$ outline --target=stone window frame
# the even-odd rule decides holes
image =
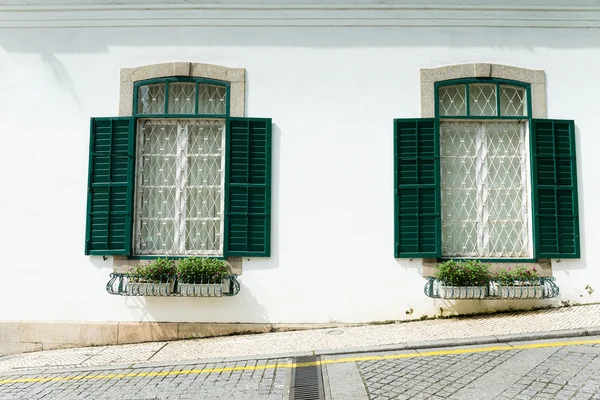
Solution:
[[[435,118],[435,97],[434,86],[436,82],[456,79],[469,78],[493,78],[504,79],[523,82],[531,85],[531,101],[532,113],[531,118],[547,119],[546,92],[546,84],[545,71],[528,69],[511,66],[496,64],[474,63],[470,64],[463,64],[444,66],[436,68],[424,68],[420,70],[420,82],[421,118]]]
[[[133,116],[133,96],[134,84],[139,81],[156,78],[179,77],[191,77],[212,79],[230,82],[230,116],[235,117],[241,117],[245,116],[245,74],[246,72],[244,68],[232,68],[209,64],[185,62],[172,62],[159,64],[147,65],[131,68],[121,68],[120,75],[119,116]]]
[[[442,81],[467,78],[494,78],[518,81],[530,84],[532,118],[547,119],[546,86],[546,75],[544,70],[536,70],[498,64],[482,63],[470,63],[450,65],[434,68],[421,68],[420,73],[420,110],[421,118],[435,118],[435,83]],[[536,263],[530,263],[537,268],[541,276],[552,276],[551,259],[537,259]],[[422,259],[422,276],[434,276],[438,263],[437,259]],[[492,270],[524,264],[521,262],[507,262],[497,263],[491,262]]]
[[[119,116],[133,116],[133,110],[134,86],[136,82],[156,78],[181,77],[190,77],[211,79],[223,81],[230,83],[229,91],[230,103],[229,115],[233,117],[245,117],[245,80],[246,70],[242,68],[233,68],[210,64],[186,62],[165,63],[146,65],[130,68],[120,68]],[[131,259],[127,256],[113,256],[113,269],[117,272],[127,272],[129,268],[139,264],[140,259]],[[240,275],[242,271],[242,257],[228,257],[227,260],[229,264],[231,273]]]

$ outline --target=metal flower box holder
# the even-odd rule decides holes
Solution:
[[[125,273],[111,273],[106,288],[108,294],[126,296],[158,296],[181,297],[227,297],[237,295],[240,290],[240,285],[237,279],[237,275],[229,275],[220,282],[204,281],[196,282],[192,283],[180,282],[176,276],[166,276],[158,282],[142,282]]]
[[[551,277],[544,277],[526,282],[513,281],[509,283],[491,280],[486,286],[453,286],[445,284],[434,277],[426,277],[427,281],[424,288],[425,295],[432,298],[454,299],[477,300],[530,300],[556,298],[559,294],[559,288],[555,283],[555,278]]]

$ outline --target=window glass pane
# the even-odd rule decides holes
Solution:
[[[169,98],[168,113],[173,114],[191,114],[195,113],[195,102],[196,84],[192,82],[185,83],[175,82],[169,82]]]
[[[497,116],[496,90],[496,84],[469,84],[469,98],[470,116]]]
[[[219,250],[221,242],[221,216],[222,184],[223,176],[222,172],[224,123],[220,120],[203,120],[190,126],[188,162],[189,168],[187,197],[186,201],[188,230],[186,248],[202,252],[210,250]]]
[[[439,106],[439,115],[448,116],[466,116],[466,85],[454,85],[452,86],[446,86],[439,88],[438,96]]]
[[[501,116],[527,116],[526,92],[526,88],[506,85],[500,85],[500,100]]]
[[[206,84],[199,84],[199,103],[198,112],[201,114],[226,114],[226,87]]]
[[[225,124],[225,120],[186,120],[165,119],[161,120],[141,120],[138,129],[138,154],[137,169],[135,254],[201,255],[199,256],[222,255],[222,237],[223,144]]]
[[[165,86],[164,82],[159,84],[153,84],[140,86],[138,89],[138,97],[137,112],[145,114],[164,114],[165,98]]]
[[[441,127],[442,248],[443,256],[450,257],[526,258],[530,256],[529,206],[526,132],[525,123],[512,122],[442,122]]]
[[[444,122],[440,125],[441,133],[441,153],[442,223],[442,251],[445,256],[464,256],[477,256],[476,166],[476,153],[475,140],[478,123],[466,123]]]
[[[177,124],[173,123],[150,120],[146,120],[140,123],[138,145],[141,150],[138,161],[137,195],[138,205],[136,216],[137,234],[136,246],[139,254],[164,254],[173,249],[174,231],[174,223],[177,212],[176,202],[177,152]]]
[[[489,257],[528,257],[528,223],[526,182],[528,175],[526,166],[527,158],[525,154],[525,133],[523,124],[511,122],[485,124],[485,145],[486,149],[485,184],[488,189],[485,201],[485,212],[488,240],[486,247]]]

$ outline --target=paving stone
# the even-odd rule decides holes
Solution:
[[[502,365],[515,370],[519,368],[518,363],[511,367],[511,363],[523,357],[533,357],[535,352],[539,355],[539,349],[504,352],[488,352],[405,359],[358,362],[359,369],[363,377],[370,399],[425,398],[435,398],[454,399],[459,391]],[[495,399],[515,399],[519,400],[538,399],[583,399],[600,398],[600,354],[587,355],[582,357],[576,346],[566,346],[558,349],[550,348],[535,367],[528,366],[523,372],[522,377],[507,387]],[[485,393],[478,398],[486,399]],[[481,368],[482,364],[491,368]]]
[[[284,400],[284,384],[286,369],[275,368],[268,371],[243,371],[215,373],[196,373],[176,375],[175,377],[153,376],[104,379],[103,378],[44,382],[0,385],[0,400],[31,399],[73,400],[88,399],[100,400],[104,399],[159,400],[165,399],[174,400],[194,399],[199,400],[227,399],[232,400],[252,399],[259,400]],[[166,368],[144,368],[110,371],[111,374],[130,373],[152,373],[190,369],[183,365]],[[92,371],[77,375],[61,373],[45,375],[54,378],[80,377],[98,375],[98,372]],[[268,359],[263,364],[291,363],[291,359]],[[232,366],[231,364],[213,364],[214,369]],[[259,389],[247,390],[250,383]],[[106,374],[103,370],[99,375]],[[16,379],[13,375],[9,379]]]

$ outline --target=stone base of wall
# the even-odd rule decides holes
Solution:
[[[341,326],[354,326],[358,324],[301,324],[205,323],[167,322],[57,322],[35,321],[0,321],[0,355],[46,350],[79,347],[111,345],[210,337],[249,333],[260,333],[325,328]]]

